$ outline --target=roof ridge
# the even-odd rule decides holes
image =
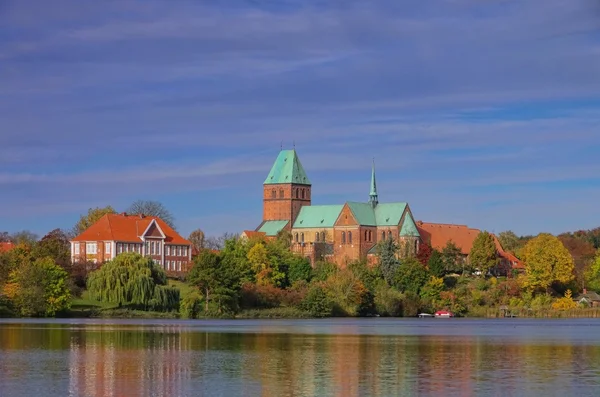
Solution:
[[[114,238],[114,237],[112,229],[112,225],[110,221],[111,216],[109,215],[115,215],[114,214],[110,214],[106,214],[109,231],[110,236],[112,241],[116,240]]]

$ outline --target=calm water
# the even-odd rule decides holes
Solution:
[[[449,319],[336,319],[332,320],[238,320],[231,321],[107,320],[0,320],[0,396],[349,396],[600,396],[600,320],[535,320],[513,319],[491,320]]]

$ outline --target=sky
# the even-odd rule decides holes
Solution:
[[[313,205],[368,200],[371,162],[375,158],[380,202],[407,201],[418,221],[462,224],[495,232],[512,230],[519,234],[555,233],[600,227],[600,2],[591,0],[436,0],[426,1],[282,0],[173,1],[87,0],[0,0],[0,231],[30,230],[42,236],[53,228],[71,228],[87,208],[110,205],[122,212],[136,199],[161,201],[174,215],[178,231],[185,236],[198,227],[210,236],[256,228],[262,220],[262,184],[281,147],[295,148],[312,183]]]

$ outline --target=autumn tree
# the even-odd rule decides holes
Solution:
[[[360,315],[365,305],[368,294],[368,290],[357,276],[349,270],[345,269],[338,272],[330,276],[324,283],[324,288],[326,293],[333,305],[334,314],[353,316]]]
[[[477,236],[474,241],[469,257],[472,266],[480,271],[484,276],[498,264],[497,252],[494,238],[488,231],[482,231]]]
[[[588,288],[597,292],[600,292],[600,250],[598,250],[594,259],[590,266],[586,269],[585,276],[585,284]]]
[[[10,241],[11,241],[15,244],[22,244],[32,246],[36,243],[38,239],[38,235],[27,230],[22,231],[11,234]]]
[[[548,291],[553,284],[566,284],[574,279],[574,261],[568,250],[564,246],[557,237],[546,233],[541,233],[527,243],[523,249],[523,259],[525,263],[525,272],[523,282],[524,287],[532,291]]]
[[[148,200],[136,200],[127,208],[126,213],[134,215],[142,215],[157,217],[164,221],[168,225],[175,230],[174,215],[161,203],[156,201]]]
[[[277,263],[272,263],[268,256],[269,252],[262,242],[256,244],[248,251],[247,258],[254,272],[257,285],[264,285],[281,286],[285,279],[285,274],[279,270]]]
[[[450,273],[455,273],[459,272],[463,270],[462,261],[463,263],[462,253],[461,249],[451,240],[449,240],[442,250],[441,254],[444,265],[445,272]]]
[[[26,261],[22,262],[10,273],[8,282],[4,285],[3,292],[12,302],[21,316],[54,316],[58,312],[70,308],[71,295],[68,285],[68,273],[54,262],[51,258],[41,258],[32,262]]]
[[[33,250],[33,255],[38,258],[49,257],[53,259],[56,264],[69,271],[71,262],[70,255],[70,244],[69,239],[66,233],[60,229],[54,229],[43,237],[35,246]]]
[[[419,248],[417,252],[416,257],[422,265],[427,266],[429,260],[431,256],[433,251],[432,247],[428,244],[423,243],[419,245]]]
[[[188,239],[192,244],[193,247],[198,251],[202,250],[204,248],[205,242],[205,236],[204,232],[200,229],[195,229],[197,230],[192,231],[189,236]]]
[[[509,230],[510,231],[505,231],[498,233],[498,239],[500,244],[505,251],[515,254],[517,250],[522,246],[520,239],[514,232]]]
[[[111,214],[116,213],[112,206],[107,206],[102,208],[98,207],[94,208],[90,208],[86,215],[81,215],[79,220],[73,228],[72,233],[75,237],[80,234],[87,229],[92,225],[98,221],[101,217],[107,214]]]
[[[587,268],[595,258],[596,250],[591,242],[587,239],[575,237],[574,235],[568,234],[562,234],[558,236],[558,238],[569,252],[573,258],[575,267],[575,273],[579,281],[583,281],[584,274]]]
[[[396,270],[394,277],[393,286],[403,292],[411,292],[415,294],[419,294],[421,288],[428,280],[430,276],[426,268],[415,258],[407,258],[402,261]]]

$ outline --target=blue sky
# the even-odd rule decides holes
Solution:
[[[262,217],[262,183],[281,146],[295,146],[313,184],[313,204],[368,200],[371,157],[376,157],[380,201],[408,201],[416,218],[432,222],[459,223],[497,232],[510,229],[522,235],[599,227],[600,164],[600,3],[589,0],[565,0],[327,1],[171,1],[7,0],[0,2],[0,231],[30,230],[42,235],[55,227],[70,228],[89,207],[111,205],[121,211],[136,199],[160,200],[174,213],[178,229],[185,235],[199,226],[210,236],[257,227]]]

